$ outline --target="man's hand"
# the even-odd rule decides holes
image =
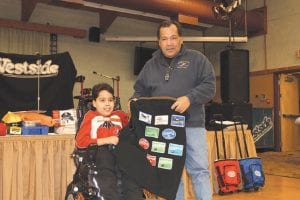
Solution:
[[[190,105],[190,101],[187,96],[180,96],[182,97],[178,97],[177,99],[171,107],[171,109],[172,109],[180,113],[182,113],[186,111],[189,107]]]
[[[128,113],[127,111],[128,116],[131,116],[131,112],[130,105],[131,101],[136,101],[139,99],[137,98],[132,98],[134,99],[130,99],[127,104]]]

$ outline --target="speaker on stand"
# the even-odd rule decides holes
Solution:
[[[249,103],[249,51],[244,49],[235,49],[232,43],[234,36],[233,31],[234,27],[231,26],[236,23],[232,23],[233,17],[232,12],[240,5],[240,1],[234,1],[234,4],[226,5],[222,3],[218,7],[214,7],[213,12],[220,18],[224,20],[228,20],[229,36],[229,43],[226,50],[222,51],[220,55],[220,76],[221,94],[222,104],[211,104],[206,105],[207,116],[206,121],[209,121],[216,114],[222,114],[224,120],[228,120],[233,121],[234,116],[238,116],[242,117],[242,122],[248,125],[248,129],[252,129],[252,104]],[[247,35],[247,21],[245,18],[245,35]]]
[[[210,120],[214,114],[222,114],[225,121],[226,120],[233,121],[233,116],[241,116],[243,120],[243,123],[247,124],[249,129],[252,129],[252,105],[249,101],[249,50],[230,48],[221,52],[220,56],[221,76],[221,95],[222,103],[209,105],[207,108],[208,113],[207,120]]]
[[[231,48],[226,50],[222,51],[220,55],[221,77],[221,98],[223,103],[249,103],[249,50]]]

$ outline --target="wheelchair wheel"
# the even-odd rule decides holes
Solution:
[[[73,194],[71,193],[67,194],[65,200],[85,200],[85,199],[82,193],[80,191],[79,193]]]
[[[68,185],[67,190],[65,196],[65,200],[85,200],[84,196],[83,196],[82,192],[76,192],[74,191],[74,187],[72,183]]]

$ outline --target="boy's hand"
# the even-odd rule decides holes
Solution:
[[[118,136],[112,136],[104,138],[99,138],[97,141],[97,143],[99,146],[104,145],[110,144],[117,145],[119,141],[119,140]]]
[[[109,136],[111,137],[107,137],[108,141],[107,145],[108,144],[110,144],[117,145],[119,141],[119,137],[115,136]]]

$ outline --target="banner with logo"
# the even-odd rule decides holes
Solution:
[[[73,88],[77,72],[74,65],[71,57],[68,52],[51,55],[31,55],[9,54],[0,52],[0,119],[9,111],[20,111],[37,110],[39,105],[39,109],[45,111],[49,115],[51,115],[52,110],[66,110],[74,107],[73,102]]]

